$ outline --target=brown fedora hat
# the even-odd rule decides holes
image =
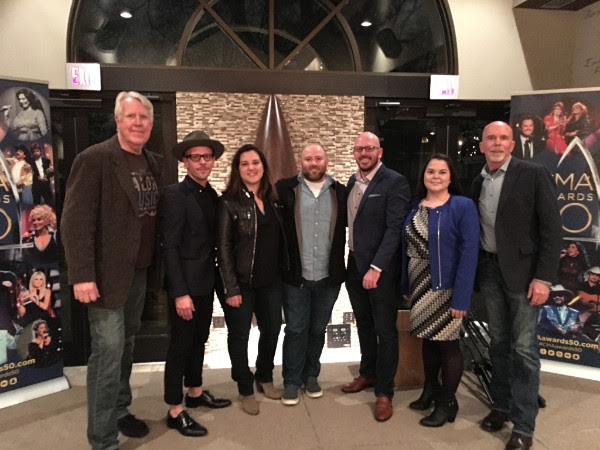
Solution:
[[[182,141],[174,146],[172,150],[172,154],[177,160],[182,160],[185,153],[189,148],[200,146],[205,146],[211,148],[216,159],[218,159],[224,152],[224,146],[218,141],[210,139],[208,135],[202,131],[193,131],[184,137]]]

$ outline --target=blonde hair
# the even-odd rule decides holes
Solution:
[[[30,221],[33,214],[38,214],[41,219],[45,222],[46,226],[49,226],[55,230],[57,226],[56,214],[50,206],[46,205],[35,205],[30,211],[29,215]]]

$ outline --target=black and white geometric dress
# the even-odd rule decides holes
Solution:
[[[406,228],[409,286],[411,301],[410,326],[410,332],[417,337],[437,341],[447,341],[459,339],[461,320],[453,319],[450,310],[450,301],[452,294],[452,289],[433,291],[432,286],[428,245],[428,225],[430,208],[419,205],[418,210]],[[443,238],[443,232],[439,238]]]

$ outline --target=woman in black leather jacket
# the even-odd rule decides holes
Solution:
[[[282,309],[282,287],[279,269],[279,255],[284,246],[280,241],[283,237],[281,216],[276,201],[276,194],[271,184],[267,162],[261,151],[254,145],[248,144],[241,147],[233,157],[230,178],[226,188],[218,203],[218,235],[217,256],[224,289],[222,304],[228,329],[228,348],[232,366],[232,379],[237,382],[243,410],[249,414],[258,414],[259,408],[254,396],[253,385],[256,380],[257,390],[269,398],[277,399],[281,398],[281,391],[273,386],[273,362],[281,327]],[[253,312],[256,316],[260,333],[255,375],[248,368],[248,342]]]

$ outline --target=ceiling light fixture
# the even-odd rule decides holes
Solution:
[[[372,23],[370,20],[366,19],[362,21],[361,24],[362,27],[369,27],[373,24]]]
[[[132,18],[132,14],[130,10],[128,8],[124,8],[120,13],[120,16],[125,19],[129,19]]]

